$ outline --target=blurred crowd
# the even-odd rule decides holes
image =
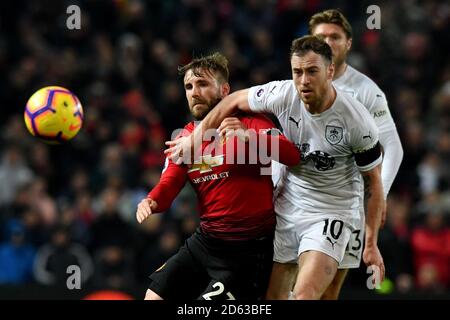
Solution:
[[[82,282],[93,287],[125,289],[146,284],[148,275],[163,264],[195,229],[198,223],[196,196],[188,185],[166,213],[154,215],[140,226],[135,219],[136,205],[158,181],[164,160],[164,142],[170,139],[173,131],[191,120],[177,68],[196,56],[221,50],[230,60],[230,81],[232,90],[290,77],[288,53],[292,39],[307,33],[307,21],[312,14],[328,8],[340,8],[352,24],[354,33],[353,50],[348,60],[350,64],[373,79],[385,92],[405,150],[403,162],[388,199],[388,221],[380,234],[379,241],[393,290],[404,293],[415,292],[450,293],[450,85],[450,4],[446,1],[357,1],[295,0],[164,0],[26,1],[0,1],[0,230],[0,284],[21,285],[31,283],[66,286],[67,265],[80,265],[82,272]],[[50,147],[27,134],[23,119],[24,105],[34,91],[48,85],[59,85],[72,90],[82,102],[85,114],[83,128],[74,140],[64,145]],[[81,30],[68,30],[66,8],[73,3],[81,7]],[[381,7],[381,30],[368,30],[366,9],[372,3]],[[348,285],[364,289],[367,282],[356,277]]]

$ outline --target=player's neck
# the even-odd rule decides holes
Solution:
[[[343,63],[338,66],[335,67],[335,71],[334,75],[333,80],[335,80],[342,76],[346,70],[348,65],[347,65],[345,61]]]
[[[323,99],[316,104],[314,105],[310,104],[306,105],[307,110],[312,114],[319,114],[326,111],[327,110],[332,106],[335,100],[336,96],[336,92],[333,86],[331,84],[329,88],[326,92]]]

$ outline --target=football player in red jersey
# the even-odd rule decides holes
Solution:
[[[175,255],[170,258],[163,266],[150,275],[150,283],[145,298],[149,300],[178,300],[211,299],[232,300],[236,299],[255,300],[262,298],[266,291],[272,266],[273,238],[275,223],[275,216],[273,204],[273,187],[270,175],[262,175],[262,170],[270,165],[270,160],[276,160],[289,166],[296,165],[300,160],[300,154],[296,146],[278,131],[270,120],[264,116],[243,113],[227,119],[221,124],[232,133],[222,143],[205,141],[200,147],[200,157],[190,164],[177,164],[167,159],[160,181],[138,206],[136,216],[139,224],[151,214],[166,211],[187,181],[191,183],[198,197],[200,212],[200,226]],[[216,53],[209,56],[195,59],[180,69],[180,74],[184,76],[184,87],[190,110],[195,120],[202,120],[215,105],[231,91],[228,81],[228,61],[223,55]],[[195,122],[185,125],[182,135],[187,136],[195,129]],[[269,155],[267,162],[262,161],[261,154]]]

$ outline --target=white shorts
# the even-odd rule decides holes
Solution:
[[[352,234],[355,229],[355,216],[359,216],[355,212],[348,214],[338,214],[319,212],[307,212],[297,207],[286,200],[287,201],[277,201],[277,221],[274,242],[274,261],[281,263],[297,263],[299,255],[304,252],[311,250],[323,252],[334,259],[340,264],[343,260],[346,248]],[[278,214],[278,212],[283,212],[283,214]]]
[[[360,214],[360,220],[356,222],[356,227],[352,232],[345,252],[344,257],[338,267],[340,269],[346,269],[359,268],[362,255],[364,239],[365,229],[365,219],[364,208],[360,208],[359,212]]]

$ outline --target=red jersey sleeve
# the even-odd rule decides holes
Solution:
[[[187,172],[188,168],[184,165],[177,165],[167,158],[163,169],[159,183],[151,190],[147,196],[157,202],[158,205],[155,212],[162,212],[169,209],[173,201],[184,186],[188,178]],[[189,123],[176,138],[187,135],[193,130],[193,124]]]
[[[266,153],[271,159],[288,166],[292,166],[298,164],[300,161],[300,152],[297,147],[282,134],[280,130],[278,130],[272,121],[266,116],[260,114],[256,114],[248,118],[247,128],[256,130],[258,142],[257,145],[259,148],[264,147],[267,149]],[[272,150],[272,146],[278,146],[277,150]],[[266,142],[261,144],[261,141]]]
[[[166,159],[166,164],[161,175],[159,183],[149,193],[147,197],[152,199],[157,202],[158,205],[155,212],[161,212],[165,211],[169,209],[173,201],[184,186],[187,180],[187,172],[188,168],[184,165],[177,165],[170,160]]]

